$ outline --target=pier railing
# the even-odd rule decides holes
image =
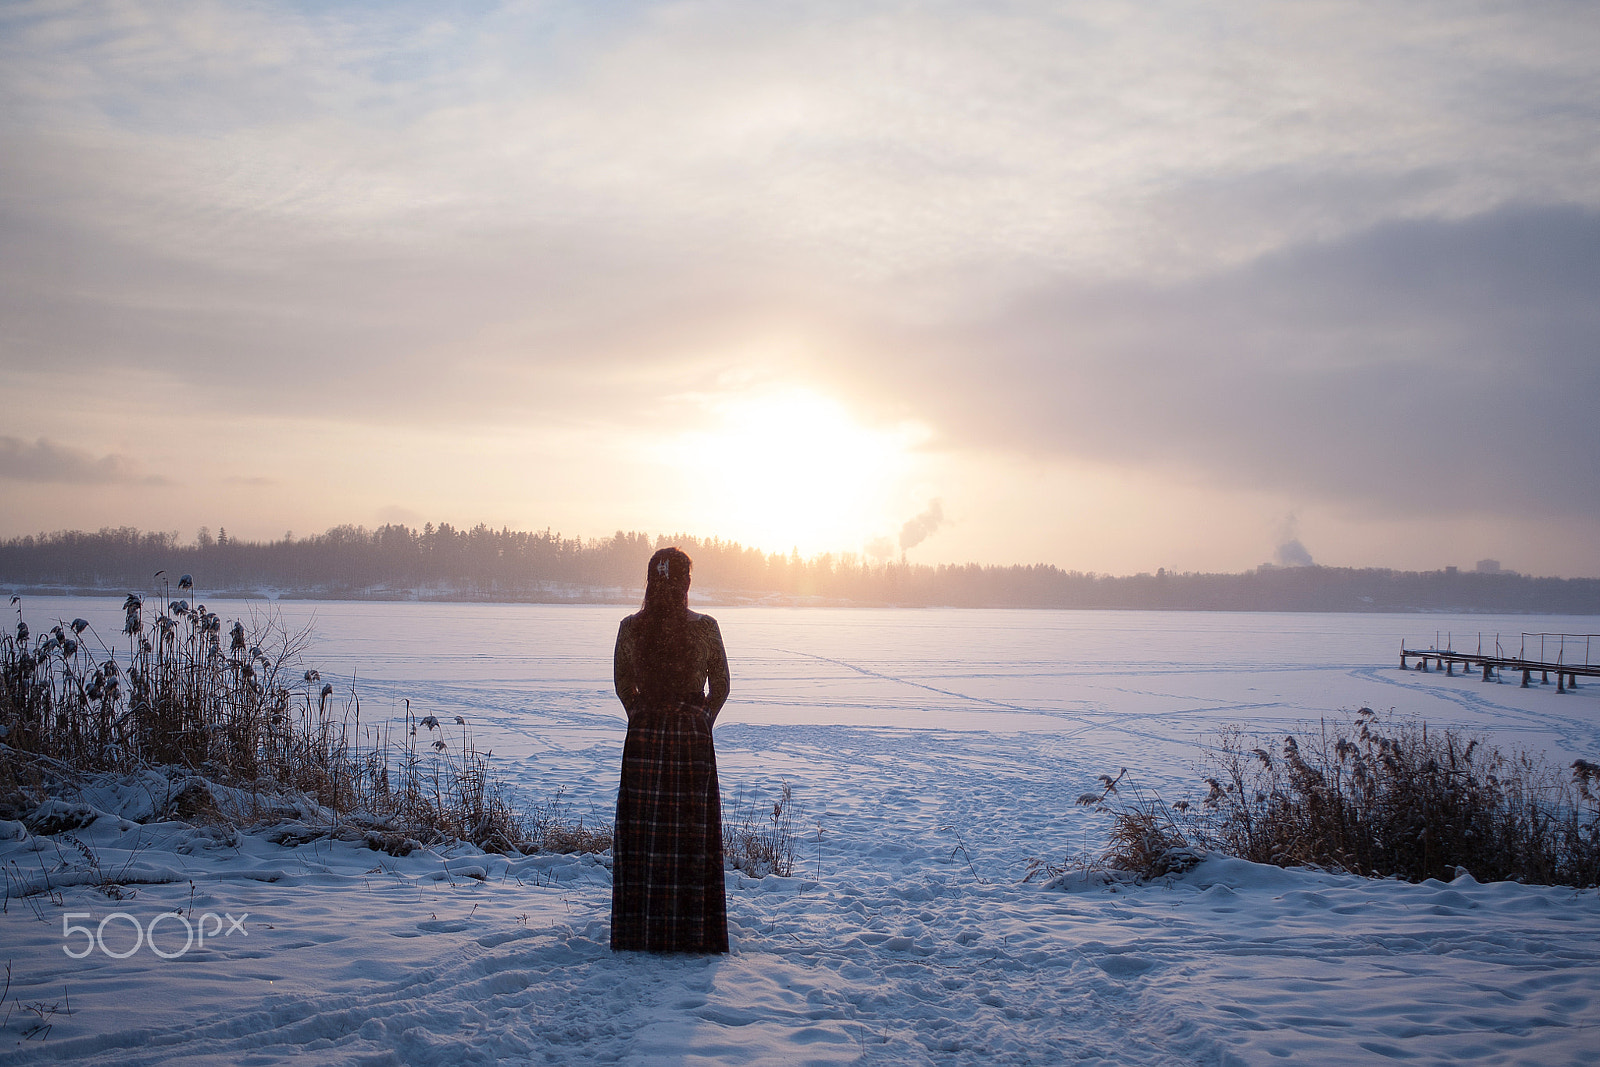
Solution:
[[[1494,680],[1496,671],[1520,671],[1522,688],[1532,685],[1532,676],[1537,673],[1541,684],[1549,684],[1551,674],[1555,674],[1558,694],[1578,688],[1577,677],[1600,677],[1600,664],[1593,657],[1600,654],[1600,635],[1521,632],[1515,656],[1505,647],[1499,634],[1494,634],[1492,651],[1484,648],[1484,634],[1477,635],[1477,650],[1469,652],[1453,649],[1453,636],[1437,633],[1433,648],[1410,648],[1402,641],[1400,664],[1402,670],[1411,669],[1410,660],[1416,660],[1415,669],[1425,671],[1436,669],[1453,675],[1458,665],[1465,671],[1479,670],[1484,681]]]

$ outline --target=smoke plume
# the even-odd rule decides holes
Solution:
[[[932,499],[927,509],[904,524],[899,536],[899,544],[902,552],[919,544],[934,533],[944,521],[941,500]]]
[[[864,546],[866,554],[878,560],[892,559],[896,551],[894,540],[886,536],[875,538]]]
[[[1313,558],[1298,537],[1297,518],[1292,512],[1286,518],[1278,534],[1278,543],[1274,553],[1274,561],[1277,565],[1287,567],[1302,567],[1315,565]]]

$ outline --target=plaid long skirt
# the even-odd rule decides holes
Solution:
[[[624,748],[613,849],[613,899],[611,948],[665,952],[721,953],[728,951],[719,788],[711,729],[700,709],[684,706],[636,713],[630,722]]]

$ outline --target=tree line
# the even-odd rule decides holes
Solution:
[[[395,523],[372,529],[344,524],[312,536],[253,542],[203,530],[195,539],[125,527],[51,533],[0,540],[0,582],[17,589],[93,592],[141,591],[189,572],[206,591],[356,598],[423,598],[547,601],[631,601],[641,595],[645,563],[656,548],[677,544],[694,558],[696,591],[716,600],[845,603],[860,605],[1270,611],[1477,611],[1600,614],[1600,579],[1533,578],[1513,573],[1267,566],[1237,574],[1154,572],[1121,577],[1062,569],[1053,565],[929,565],[830,553],[815,555],[769,553],[722,539],[619,531],[610,537],[584,539],[551,532],[428,524],[419,530]]]

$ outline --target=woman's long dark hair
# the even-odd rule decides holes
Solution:
[[[692,560],[680,549],[673,547],[658,550],[649,561],[644,599],[639,615],[642,629],[639,651],[641,672],[647,688],[656,689],[663,695],[681,699],[688,695],[681,691],[687,684],[685,673],[692,661],[692,635],[688,626],[688,596],[692,567]]]
[[[647,582],[641,613],[650,618],[682,617],[688,610],[688,592],[691,580],[692,560],[678,547],[659,549],[650,559],[647,570]]]

